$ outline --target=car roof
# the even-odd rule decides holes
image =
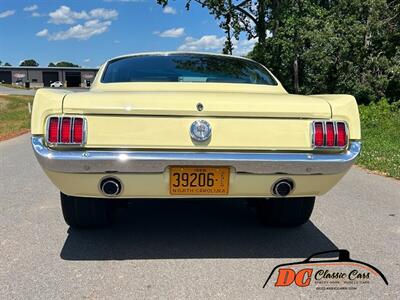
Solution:
[[[198,55],[217,56],[221,57],[234,58],[258,63],[253,60],[242,56],[232,55],[217,53],[207,52],[185,51],[160,51],[158,52],[144,52],[127,54],[119,56],[112,58],[107,61],[108,62],[125,58],[133,57],[138,56],[160,56],[179,55]]]

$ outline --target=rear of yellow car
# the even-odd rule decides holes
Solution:
[[[115,199],[150,198],[230,198],[255,199],[258,214],[263,222],[273,225],[293,226],[302,224],[308,220],[312,212],[315,196],[326,193],[345,175],[360,151],[360,129],[357,105],[353,97],[346,95],[323,95],[311,96],[289,95],[280,84],[265,68],[249,60],[218,55],[170,53],[128,56],[111,60],[101,69],[90,92],[74,93],[64,90],[39,90],[35,97],[32,119],[32,144],[37,158],[47,175],[60,190],[64,217],[69,226],[84,227],[104,225],[109,222],[110,207]]]

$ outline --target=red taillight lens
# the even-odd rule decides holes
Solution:
[[[75,118],[74,121],[73,139],[73,142],[79,144],[81,144],[83,140],[83,119],[81,118]]]
[[[342,147],[346,146],[347,144],[347,138],[346,127],[345,123],[342,122],[338,122],[337,125],[337,146]]]
[[[71,118],[67,117],[62,119],[61,132],[61,143],[70,143],[71,141]]]
[[[57,117],[51,117],[49,121],[48,132],[48,141],[51,143],[57,143],[58,141],[59,123],[59,118]]]
[[[48,119],[47,132],[47,139],[48,143],[53,144],[81,145],[84,143],[85,131],[85,122],[84,118],[80,117],[51,117]]]
[[[335,146],[335,138],[334,123],[332,122],[327,122],[326,125],[326,146],[331,147]]]
[[[324,137],[323,126],[322,122],[315,122],[314,125],[314,144],[316,147],[320,147],[324,145]]]
[[[345,122],[327,121],[313,121],[313,141],[314,147],[335,148],[343,148],[347,146],[348,140],[347,126]]]

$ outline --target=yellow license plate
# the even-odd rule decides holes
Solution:
[[[229,167],[170,167],[170,195],[224,195],[228,194],[229,188],[229,179],[230,171]]]

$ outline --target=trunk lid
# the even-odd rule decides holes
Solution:
[[[64,99],[63,108],[64,113],[92,114],[101,115],[142,115],[165,116],[196,116],[266,118],[331,118],[331,108],[327,101],[317,98],[279,93],[240,92],[200,91],[145,91],[94,91],[68,94]],[[197,106],[200,102],[204,109],[199,112]]]

